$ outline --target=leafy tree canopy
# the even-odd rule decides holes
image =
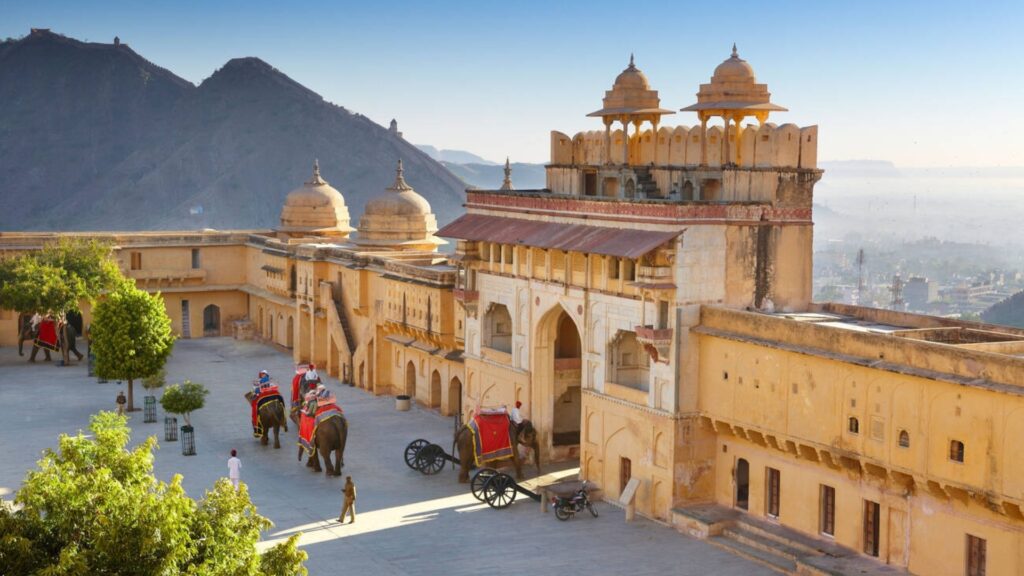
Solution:
[[[111,246],[95,240],[77,240],[64,238],[57,242],[46,245],[41,251],[21,255],[0,261],[0,306],[20,312],[41,312],[52,311],[60,316],[71,311],[78,311],[81,301],[93,302],[102,293],[125,281],[111,255]]]
[[[181,384],[173,384],[166,389],[160,400],[162,406],[167,412],[183,415],[187,425],[191,426],[190,419],[190,413],[200,409],[205,405],[205,398],[209,392],[203,385],[187,380]]]
[[[237,491],[223,478],[197,502],[185,495],[179,474],[166,484],[153,476],[153,450],[157,441],[151,436],[134,449],[128,451],[129,433],[125,418],[106,411],[91,418],[91,435],[61,436],[57,450],[46,452],[13,500],[19,509],[0,504],[0,565],[9,576],[36,574],[82,576],[92,574],[187,575],[305,575],[306,552],[297,549],[297,535],[259,555],[255,549],[261,531],[270,528],[271,522],[257,513],[244,485]]]
[[[114,380],[127,380],[129,384],[128,397],[129,411],[134,409],[132,384],[134,380],[156,375],[165,364],[172,350],[174,338],[163,300],[158,294],[152,295],[135,287],[131,282],[122,282],[117,289],[96,305],[91,326],[91,348],[96,354],[95,372],[99,377]]]

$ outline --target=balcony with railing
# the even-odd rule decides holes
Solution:
[[[636,274],[634,284],[640,286],[653,289],[666,289],[675,288],[672,266],[647,266],[641,265],[636,267]]]

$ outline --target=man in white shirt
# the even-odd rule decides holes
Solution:
[[[517,429],[521,428],[523,421],[520,411],[522,405],[522,401],[516,401],[514,406],[509,412],[511,421],[516,425]]]
[[[241,461],[237,456],[237,451],[234,449],[231,450],[231,456],[228,461],[229,478],[236,490],[239,488],[240,476],[240,471],[242,467]]]

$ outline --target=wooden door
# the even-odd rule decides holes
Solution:
[[[986,572],[986,557],[987,551],[986,540],[967,534],[967,553],[966,572],[967,576],[985,576]]]
[[[766,494],[766,514],[772,517],[778,517],[780,510],[780,493],[781,489],[780,474],[779,470],[772,468],[766,468],[766,483],[767,487]]]
[[[821,485],[820,504],[820,532],[825,535],[834,536],[835,528],[835,490],[832,486]]]
[[[620,494],[625,488],[631,478],[631,460],[628,458],[620,457],[620,479],[619,490]]]
[[[879,555],[879,549],[880,521],[879,517],[880,513],[880,505],[876,502],[865,500],[863,529],[864,527],[864,553],[876,557]]]

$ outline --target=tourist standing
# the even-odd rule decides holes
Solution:
[[[343,523],[347,513],[351,515],[351,519],[350,523],[354,523],[355,519],[355,513],[354,506],[356,498],[356,488],[352,480],[351,476],[346,476],[346,482],[342,491],[344,494],[344,500],[340,516],[338,520],[340,524]]]
[[[231,456],[228,460],[227,464],[229,472],[229,478],[235,489],[238,490],[240,481],[240,471],[242,467],[242,464],[240,460],[237,456],[237,451],[233,448],[231,451]]]
[[[127,400],[124,394],[123,390],[120,390],[116,398],[117,410],[117,415],[124,415],[125,411],[125,407]]]

